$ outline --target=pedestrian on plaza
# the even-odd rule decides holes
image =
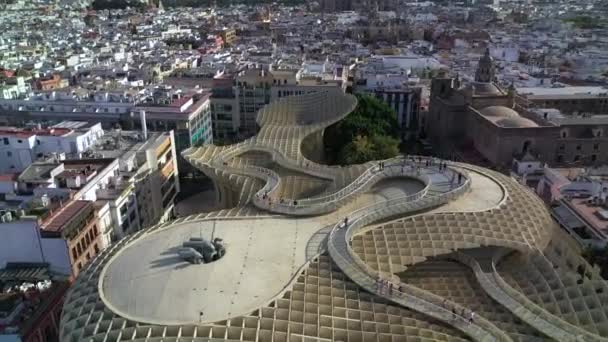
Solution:
[[[388,288],[389,296],[392,296],[393,290],[393,285],[394,287],[393,283],[389,282],[388,284]]]
[[[459,173],[458,176],[458,184],[461,184],[462,182],[462,174]]]
[[[376,279],[376,291],[379,292],[380,292],[382,285],[382,278],[378,275]]]
[[[469,317],[469,324],[473,323],[474,321],[475,314],[472,310]]]
[[[344,220],[344,227],[345,229],[348,225],[348,217],[345,217]]]

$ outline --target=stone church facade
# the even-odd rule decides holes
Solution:
[[[603,116],[580,116],[564,115],[555,109],[537,108],[521,101],[512,89],[503,89],[494,82],[494,63],[487,50],[480,60],[474,82],[463,85],[458,77],[439,77],[432,80],[429,112],[424,122],[424,131],[433,144],[444,157],[451,157],[464,149],[472,149],[490,164],[502,169],[510,168],[514,159],[519,159],[526,155],[531,156],[552,166],[590,166],[608,163],[608,119]]]

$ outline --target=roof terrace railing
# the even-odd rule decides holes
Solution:
[[[470,179],[467,178],[464,183],[442,194],[436,195],[431,195],[425,190],[418,193],[374,204],[354,212],[346,232],[341,232],[343,223],[338,223],[331,232],[328,241],[328,249],[332,257],[341,269],[359,285],[371,292],[431,316],[451,323],[464,332],[480,341],[511,341],[508,335],[488,321],[478,316],[472,324],[467,318],[453,312],[443,306],[444,298],[407,284],[400,284],[400,289],[396,289],[386,294],[378,288],[376,277],[380,276],[379,272],[372,269],[360,259],[352,249],[349,242],[353,235],[362,228],[373,222],[397,215],[414,212],[446,203],[467,191],[470,187]],[[461,313],[464,308],[458,306]],[[454,303],[451,303],[453,308],[457,307]]]
[[[608,341],[608,339],[597,335],[592,334],[553,315],[537,305],[528,298],[522,293],[511,287],[499,274],[495,266],[496,256],[493,257],[491,263],[492,271],[491,275],[484,272],[479,263],[475,258],[461,253],[456,253],[457,259],[470,267],[474,272],[480,284],[489,295],[507,308],[519,318],[550,337],[560,341],[569,342],[598,341]]]

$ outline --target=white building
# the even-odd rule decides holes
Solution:
[[[177,156],[173,132],[151,134],[149,138],[144,140],[140,133],[114,131],[105,135],[86,155],[90,159],[75,159],[32,164],[19,175],[17,189],[8,177],[1,182],[2,187],[7,190],[6,199],[22,200],[28,207],[37,206],[44,208],[57,201],[65,201],[69,199],[93,201],[100,221],[99,231],[102,236],[102,249],[114,240],[141,229],[166,220],[172,217],[174,199],[179,191],[178,170],[175,160]]]
[[[28,92],[30,88],[28,84],[26,84],[23,77],[16,77],[16,83],[13,84],[7,83],[3,85],[0,85],[0,99],[16,99],[24,95]]]
[[[50,270],[59,274],[67,275],[71,274],[71,265],[66,241],[62,239],[52,238],[42,238],[39,225],[35,217],[31,217],[0,224],[0,232],[3,242],[0,247],[0,269],[5,268],[7,262],[49,263]]]
[[[8,127],[0,127],[0,173],[12,173],[21,172],[31,164],[38,159],[47,158],[52,155],[77,156],[87,150],[96,142],[99,137],[103,136],[103,131],[100,124],[91,125],[80,123],[66,122],[46,129],[36,128],[27,129]]]

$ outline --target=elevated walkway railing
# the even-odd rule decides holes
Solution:
[[[260,167],[249,165],[238,168],[230,165],[227,161],[247,151],[263,151],[271,154],[273,160],[283,167],[302,172],[321,178],[334,180],[336,171],[315,163],[305,163],[305,165],[285,157],[274,149],[264,146],[254,145],[252,140],[247,140],[223,150],[208,161],[202,160],[191,154],[183,154],[194,163],[203,168],[215,168],[225,172],[255,177],[265,181],[265,185],[254,195],[253,202],[259,208],[273,212],[291,215],[318,215],[335,211],[358,194],[369,189],[375,183],[385,178],[400,176],[415,178],[424,183],[427,188],[430,183],[429,177],[421,173],[421,169],[432,168],[442,161],[434,158],[422,157],[409,157],[409,160],[403,157],[396,157],[382,162],[384,166],[374,165],[369,168],[348,185],[330,194],[304,199],[282,199],[276,194],[280,184],[280,176],[274,171]],[[453,172],[452,178],[456,177],[456,171],[447,167],[443,173]]]
[[[470,187],[470,181],[467,177],[465,182],[457,187],[442,194],[436,195],[430,195],[425,191],[419,193],[381,202],[361,209],[353,213],[348,228],[341,228],[342,223],[338,223],[331,232],[328,241],[328,249],[333,259],[343,271],[348,276],[360,286],[371,292],[397,303],[436,318],[450,323],[468,335],[479,341],[511,341],[510,337],[488,321],[479,316],[471,323],[458,312],[462,312],[463,308],[450,302],[451,307],[457,308],[456,314],[449,309],[443,306],[443,298],[408,284],[400,284],[401,290],[398,288],[388,293],[379,289],[376,278],[379,276],[379,272],[369,268],[355,253],[350,246],[349,242],[355,233],[369,224],[385,218],[423,210],[443,204],[467,191]]]
[[[336,210],[352,199],[356,195],[368,190],[374,184],[383,179],[395,177],[407,177],[417,179],[425,185],[425,190],[429,186],[431,182],[428,176],[424,175],[420,170],[410,166],[403,167],[400,161],[394,162],[387,162],[382,170],[375,166],[367,170],[354,181],[347,186],[331,194],[308,199],[276,201],[275,197],[272,206],[268,206],[262,199],[257,205],[265,209],[286,214],[308,215],[328,213]],[[260,200],[260,196],[256,196],[256,200]]]
[[[492,298],[508,309],[520,319],[546,335],[558,341],[571,342],[591,342],[600,341],[606,342],[608,339],[592,334],[553,315],[534,303],[523,294],[513,288],[501,277],[496,269],[495,264],[496,259],[504,256],[504,253],[499,253],[493,256],[491,262],[491,270],[488,272],[484,271],[478,261],[474,258],[461,252],[455,254],[458,260],[472,269],[479,283]]]

